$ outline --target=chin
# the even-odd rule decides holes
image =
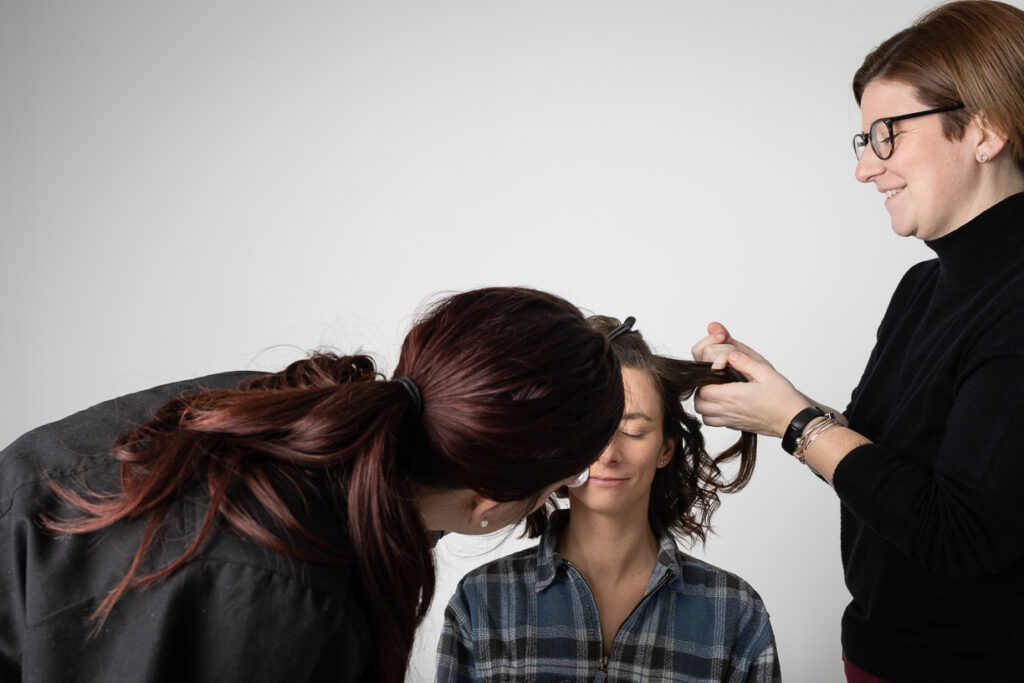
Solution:
[[[901,237],[911,237],[916,236],[917,232],[916,226],[904,224],[894,219],[892,219],[891,226],[894,233]]]

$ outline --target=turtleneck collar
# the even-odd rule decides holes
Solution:
[[[989,208],[954,231],[942,237],[924,243],[938,255],[940,266],[940,278],[961,286],[979,284],[990,279],[992,275],[1010,267],[1024,265],[1024,192],[1010,196]]]

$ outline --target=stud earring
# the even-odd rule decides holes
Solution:
[[[485,516],[481,521],[480,523],[480,527],[483,528],[487,528],[489,524],[489,523]]]
[[[987,162],[989,158],[987,154],[984,152],[980,152],[977,158],[977,159],[979,163],[983,163]]]

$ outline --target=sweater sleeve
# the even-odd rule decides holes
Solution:
[[[998,573],[1024,555],[1024,496],[1019,488],[1024,479],[1024,438],[1019,426],[1019,415],[1024,414],[1024,353],[1009,351],[1016,343],[1004,338],[999,352],[984,355],[960,378],[934,459],[928,465],[887,449],[884,445],[869,444],[855,449],[838,464],[833,483],[844,505],[867,526],[931,572],[953,579],[964,579]]]

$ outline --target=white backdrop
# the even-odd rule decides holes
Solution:
[[[704,3],[635,1],[232,2],[219,0],[170,3],[0,1],[0,441],[106,398],[171,380],[237,368],[276,369],[315,346],[373,350],[389,372],[414,311],[436,293],[494,284],[521,284],[551,290],[596,313],[637,316],[639,328],[661,352],[682,357],[715,318],[764,354],[802,390],[828,404],[844,406],[865,362],[889,294],[907,266],[932,254],[922,244],[892,235],[880,194],[856,183],[850,138],[861,126],[848,83],[867,51],[927,8],[920,0],[888,0]],[[743,576],[759,590],[772,616],[787,681],[840,681],[839,617],[846,600],[838,549],[838,502],[832,491],[783,453],[774,439],[763,439],[756,478],[744,492],[725,498],[712,540],[694,553]],[[523,544],[491,539],[441,542],[437,599],[417,642],[409,680],[429,680],[442,608],[462,572]],[[723,447],[730,434],[709,429],[711,444]]]

